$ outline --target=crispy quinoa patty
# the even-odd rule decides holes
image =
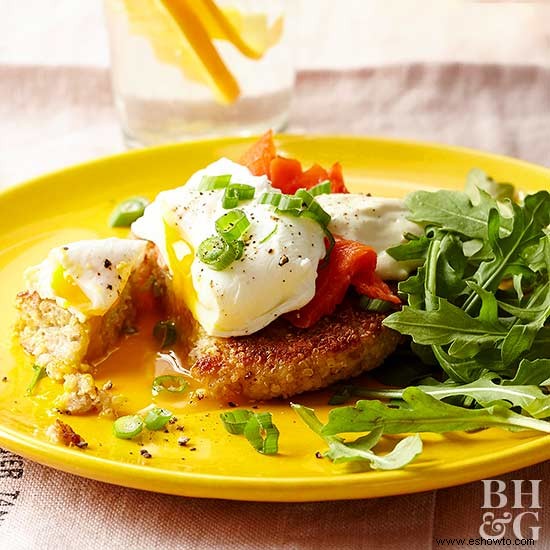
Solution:
[[[362,311],[352,299],[348,299],[330,316],[325,317],[309,329],[299,329],[281,318],[253,335],[231,338],[216,338],[201,334],[191,352],[191,357],[194,362],[191,368],[191,375],[202,384],[209,395],[226,400],[242,397],[255,400],[285,397],[328,386],[334,382],[358,375],[380,365],[388,355],[394,351],[401,339],[398,333],[382,326],[385,314]]]

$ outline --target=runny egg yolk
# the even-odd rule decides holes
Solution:
[[[195,288],[192,281],[191,268],[194,258],[194,250],[186,241],[182,239],[181,234],[177,227],[163,220],[164,225],[167,259],[172,277],[172,283],[175,295],[182,299],[193,315],[196,316],[196,308],[198,300]]]
[[[72,276],[66,272],[62,265],[58,264],[52,273],[51,286],[54,293],[60,298],[66,301],[68,306],[80,309],[90,306],[90,300],[77,284]]]

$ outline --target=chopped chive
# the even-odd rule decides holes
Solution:
[[[225,188],[230,182],[232,176],[229,174],[215,176],[207,175],[203,176],[199,185],[198,188],[200,191],[211,190],[216,190]]]
[[[159,395],[162,391],[167,391],[171,393],[181,393],[188,388],[188,384],[183,376],[175,375],[162,375],[157,377],[153,380],[152,389],[152,395],[155,396]]]
[[[33,371],[33,375],[30,383],[26,390],[25,395],[30,396],[41,379],[46,376],[46,370],[44,366],[33,365],[32,367]]]
[[[331,182],[328,180],[326,180],[322,182],[309,189],[309,193],[315,197],[316,196],[323,194],[330,194],[331,192]]]
[[[143,429],[143,421],[139,415],[129,415],[127,416],[123,416],[114,421],[113,428],[114,435],[118,438],[125,439],[131,439],[139,434]]]
[[[248,410],[244,409],[236,409],[236,410],[223,413],[220,414],[220,418],[225,428],[228,432],[232,434],[239,435],[243,434],[244,430],[246,424],[249,419],[254,413]]]
[[[177,339],[177,330],[175,322],[171,320],[164,320],[156,323],[153,329],[153,335],[161,344],[161,348],[164,349],[169,347],[176,343]]]
[[[250,225],[250,223],[245,213],[241,210],[235,209],[223,215],[215,221],[216,232],[225,240],[229,242],[239,239],[243,235]]]
[[[170,420],[173,415],[170,411],[159,407],[155,407],[149,411],[145,417],[144,422],[147,429],[154,431],[163,429]]]
[[[279,431],[272,421],[272,415],[268,412],[253,414],[248,420],[244,428],[244,435],[255,450],[262,454],[270,455],[278,453],[278,443]]]
[[[128,227],[135,221],[143,215],[145,207],[150,203],[146,198],[140,197],[132,197],[118,204],[113,211],[109,219],[109,223],[111,227]]]

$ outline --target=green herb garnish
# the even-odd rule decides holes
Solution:
[[[230,242],[234,241],[240,238],[248,228],[250,226],[250,222],[244,212],[238,209],[234,209],[220,217],[215,222],[216,231],[225,241]]]
[[[241,258],[244,251],[244,243],[240,238],[246,231],[250,225],[250,223],[246,215],[242,210],[234,209],[217,219],[215,223],[216,230],[218,234],[208,238],[201,242],[198,248],[197,253],[198,258],[212,269],[218,271],[224,270],[235,261]]]
[[[244,409],[237,409],[237,410],[225,412],[220,414],[220,418],[224,426],[228,432],[232,434],[239,435],[243,434],[246,423],[253,414],[251,411]]]
[[[145,208],[149,203],[148,199],[141,197],[133,197],[122,202],[117,205],[110,216],[109,223],[111,227],[130,227],[131,224],[143,215]]]
[[[241,240],[229,242],[222,237],[218,235],[207,238],[200,243],[197,253],[198,258],[205,264],[212,269],[217,271],[221,271],[225,269],[235,261],[241,257],[244,249],[244,244]]]
[[[469,409],[448,404],[432,397],[416,387],[409,387],[402,392],[403,405],[399,407],[387,405],[377,400],[359,400],[354,407],[343,407],[330,410],[328,423],[321,430],[322,435],[334,435],[342,433],[370,431],[381,427],[384,434],[395,434],[415,432],[433,432],[437,433],[495,427],[538,430],[550,434],[550,423],[515,413],[507,405],[499,403],[485,408]]]
[[[137,415],[129,415],[127,416],[123,416],[114,421],[113,428],[113,433],[117,438],[126,439],[131,439],[140,434],[143,429],[144,424],[142,418]]]
[[[176,343],[178,336],[177,332],[177,328],[175,322],[171,320],[165,320],[157,322],[154,326],[153,331],[153,335],[156,340],[160,343],[162,349],[168,348]]]
[[[211,190],[217,190],[226,188],[229,184],[232,176],[229,174],[215,176],[207,175],[203,176],[199,185],[198,188],[200,191]]]
[[[278,453],[278,443],[279,431],[272,421],[272,416],[270,412],[255,413],[244,408],[219,414],[224,426],[229,433],[239,435],[243,434],[255,450],[262,454],[271,455]]]
[[[155,407],[148,411],[144,419],[144,422],[147,429],[152,431],[159,430],[163,429],[173,416],[171,412],[165,409],[157,407]]]
[[[244,184],[230,184],[225,189],[224,195],[222,199],[222,205],[224,209],[229,209],[237,207],[240,201],[253,199],[255,194],[255,188],[252,186]]]
[[[387,301],[371,298],[366,297],[368,296],[361,296],[359,300],[359,305],[362,309],[366,311],[377,312],[386,312],[392,309],[391,304]]]
[[[513,186],[496,182],[478,169],[469,174],[465,192],[445,191],[412,193],[405,199],[412,220],[425,226],[424,236],[404,235],[406,242],[389,249],[388,253],[398,261],[416,261],[419,266],[417,272],[399,285],[400,292],[408,301],[404,308],[386,318],[384,325],[413,338],[409,355],[400,354],[405,364],[383,367],[381,374],[390,385],[409,385],[403,389],[385,389],[340,385],[329,404],[340,404],[357,397],[372,399],[357,401],[356,405],[331,409],[327,424],[321,424],[311,409],[297,405],[292,406],[308,426],[325,439],[329,446],[326,456],[335,461],[368,460],[376,467],[371,449],[381,435],[426,432],[468,431],[494,427],[512,430],[531,429],[550,434],[550,394],[550,327],[548,323],[550,312],[550,193],[543,191],[527,196],[522,204],[512,204]],[[414,441],[404,442],[400,451],[406,455],[389,467],[402,467],[421,450]],[[342,441],[340,433],[368,432],[353,442]],[[390,400],[388,405],[376,399]],[[362,306],[371,307],[370,301]]]
[[[185,377],[177,375],[162,375],[157,377],[153,380],[152,389],[152,396],[158,396],[162,392],[166,391],[170,393],[182,393],[188,388],[188,384]]]
[[[314,196],[317,196],[323,194],[331,194],[331,182],[328,180],[326,180],[322,182],[309,189],[310,194]]]
[[[522,359],[550,358],[550,348],[542,350],[547,320],[550,314],[550,234],[547,227],[550,222],[550,195],[546,190],[527,196],[522,205],[499,201],[477,186],[474,193],[470,184],[469,193],[446,191],[412,193],[406,200],[411,219],[427,225],[424,237],[388,250],[396,260],[417,259],[422,264],[417,273],[399,285],[399,290],[407,296],[408,306],[386,318],[385,325],[411,337],[416,344],[428,347],[450,381],[464,384],[476,381],[488,370],[506,379],[515,376]],[[470,243],[480,240],[483,253],[473,252]]]
[[[377,427],[368,434],[350,442],[346,442],[338,436],[324,434],[324,427],[315,414],[313,409],[297,404],[291,404],[294,410],[307,425],[329,445],[329,450],[322,455],[330,459],[335,463],[354,462],[365,462],[373,469],[391,470],[403,468],[422,452],[422,441],[418,435],[409,436],[397,443],[390,453],[382,456],[376,454],[371,450],[379,441],[383,432],[383,428]]]
[[[47,375],[46,370],[44,366],[33,365],[32,367],[33,371],[33,375],[31,379],[30,383],[26,390],[25,395],[29,396],[31,395],[41,379]]]

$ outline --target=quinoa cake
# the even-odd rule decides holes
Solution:
[[[91,364],[105,356],[114,346],[122,334],[134,325],[136,317],[136,303],[145,284],[155,277],[163,277],[155,262],[151,260],[152,247],[141,241],[128,240],[124,243],[110,243],[111,252],[100,255],[101,266],[93,262],[81,263],[78,277],[84,279],[89,275],[107,281],[101,291],[110,292],[110,299],[101,304],[106,310],[97,309],[87,312],[84,308],[72,305],[70,299],[60,300],[53,297],[44,280],[49,273],[60,269],[49,264],[61,265],[50,256],[27,276],[28,282],[27,290],[18,294],[16,301],[18,316],[15,327],[15,332],[23,348],[32,356],[36,365],[45,369],[49,377],[62,381],[66,375],[88,371]],[[96,241],[80,241],[87,247],[86,254],[93,252]],[[120,246],[129,246],[131,253],[121,254]],[[72,285],[70,289],[74,296],[81,292]],[[70,244],[60,249],[70,254]],[[124,241],[121,239],[106,239],[113,241]]]

